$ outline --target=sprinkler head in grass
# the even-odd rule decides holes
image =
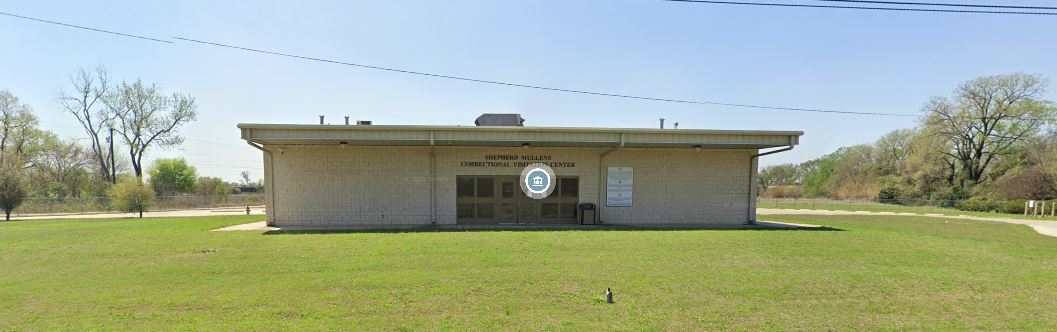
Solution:
[[[610,288],[607,288],[606,293],[605,291],[606,297],[606,303],[613,304],[614,302],[613,297],[613,293],[612,293]]]

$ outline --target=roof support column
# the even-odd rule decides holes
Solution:
[[[265,185],[266,196],[265,209],[267,222],[265,223],[269,226],[275,226],[275,184],[273,154],[262,146],[250,141],[251,137],[248,137],[247,144],[263,152],[266,169],[264,173]]]
[[[619,144],[600,154],[599,163],[598,182],[599,180],[598,189],[598,202],[596,208],[597,214],[596,212],[597,223],[602,223],[602,218],[604,207],[603,203],[606,187],[607,176],[604,161],[605,156],[623,147],[625,140],[625,134],[621,132],[620,137]]]
[[[431,153],[430,164],[431,171],[430,176],[431,198],[431,224],[437,224],[437,193],[436,162],[435,139],[435,133],[431,130],[429,133],[430,155]]]
[[[756,184],[758,161],[759,157],[786,151],[792,150],[796,143],[797,136],[789,136],[788,141],[788,147],[755,154],[750,157],[749,167],[748,182],[747,219],[747,224],[752,225],[756,223]]]

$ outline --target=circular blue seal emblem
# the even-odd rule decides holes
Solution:
[[[545,164],[541,163],[534,163],[527,166],[522,172],[520,178],[520,184],[523,191],[526,195],[534,199],[542,199],[548,197],[553,191],[557,181],[553,170]]]

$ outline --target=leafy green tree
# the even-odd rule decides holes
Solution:
[[[759,184],[764,188],[772,186],[785,185],[794,185],[799,184],[798,172],[797,165],[793,164],[782,164],[767,166],[760,170],[758,177]]]
[[[132,83],[123,82],[112,89],[103,100],[113,118],[114,127],[127,147],[135,176],[142,178],[143,172],[142,158],[147,150],[153,147],[169,147],[181,144],[184,140],[178,133],[179,128],[197,118],[197,104],[192,96],[176,93],[166,96],[159,88],[152,84],[148,86],[138,80]]]
[[[61,139],[56,135],[46,131],[41,137],[40,151],[34,157],[34,161],[37,184],[42,188],[36,192],[38,196],[56,197],[61,198],[72,196],[79,196],[81,189],[89,178],[85,174],[91,164],[90,160],[84,149],[74,141],[66,141]]]
[[[29,167],[30,158],[27,156],[36,151],[34,143],[39,134],[39,121],[29,105],[20,102],[19,98],[6,90],[0,90],[0,164],[21,168]]]
[[[19,173],[19,170],[13,167],[0,166],[0,207],[4,210],[5,216],[5,220],[10,220],[10,215],[22,202],[26,196],[26,191],[24,187],[23,175]]]
[[[952,98],[935,97],[924,106],[923,110],[926,114],[921,123],[928,133],[938,136],[949,144],[949,150],[941,151],[956,163],[957,186],[970,187],[986,179],[995,162],[1011,152],[1016,145],[1032,138],[1047,124],[1052,122],[1057,112],[1053,102],[1042,99],[1049,82],[1039,75],[1015,73],[1007,75],[985,76],[965,82],[956,89]]]
[[[119,211],[126,212],[138,213],[140,218],[143,218],[143,213],[153,205],[155,196],[155,192],[149,187],[140,182],[139,178],[133,177],[129,177],[119,181],[119,183],[111,187],[108,193],[111,203],[112,208]]]
[[[833,174],[836,163],[839,158],[841,151],[838,151],[810,161],[800,164],[800,170],[804,188],[804,195],[807,197],[824,197],[829,196],[828,184],[830,183],[830,178]]]
[[[879,139],[874,144],[874,148],[875,158],[877,162],[877,173],[882,176],[887,175],[902,175],[905,171],[904,167],[907,160],[914,150],[914,140],[917,133],[915,129],[897,129],[886,134]]]
[[[151,185],[155,191],[164,195],[171,194],[178,192],[194,192],[197,178],[197,172],[195,168],[187,164],[186,160],[182,158],[174,158],[172,159],[157,159],[149,171],[149,180]]]
[[[836,161],[833,166],[833,172],[825,185],[830,196],[837,198],[873,198],[876,194],[876,170],[877,162],[874,158],[875,155],[873,145],[861,144],[843,148],[839,152]]]
[[[229,185],[219,178],[215,177],[199,177],[197,182],[198,194],[208,196],[216,196],[221,201],[225,201],[230,191]]]

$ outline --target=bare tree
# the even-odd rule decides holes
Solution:
[[[240,172],[240,176],[242,183],[243,186],[251,186],[252,182],[250,178],[250,174],[248,170],[244,170]]]
[[[1009,75],[986,76],[965,82],[955,90],[953,101],[942,97],[934,97],[922,110],[927,113],[923,125],[930,132],[940,136],[951,145],[951,149],[943,152],[958,162],[960,186],[979,183],[986,175],[993,160],[1009,152],[1014,145],[1030,138],[1045,124],[1051,121],[1056,111],[1052,102],[1041,100],[1048,83],[1045,79],[1037,75],[1017,73]]]
[[[109,182],[115,182],[112,162],[113,158],[110,142],[113,129],[113,120],[114,116],[104,104],[104,99],[110,87],[110,78],[106,68],[99,65],[92,74],[83,68],[78,69],[69,78],[71,91],[61,91],[58,99],[63,108],[69,113],[75,116],[88,136],[91,155],[96,170],[103,180]]]
[[[183,125],[197,118],[197,105],[192,97],[176,93],[165,97],[155,85],[146,86],[139,80],[130,84],[124,81],[111,93],[105,99],[107,106],[114,116],[115,127],[128,148],[134,172],[137,177],[142,178],[143,169],[142,158],[149,148],[154,147],[163,148],[181,144],[183,139],[176,131]]]

